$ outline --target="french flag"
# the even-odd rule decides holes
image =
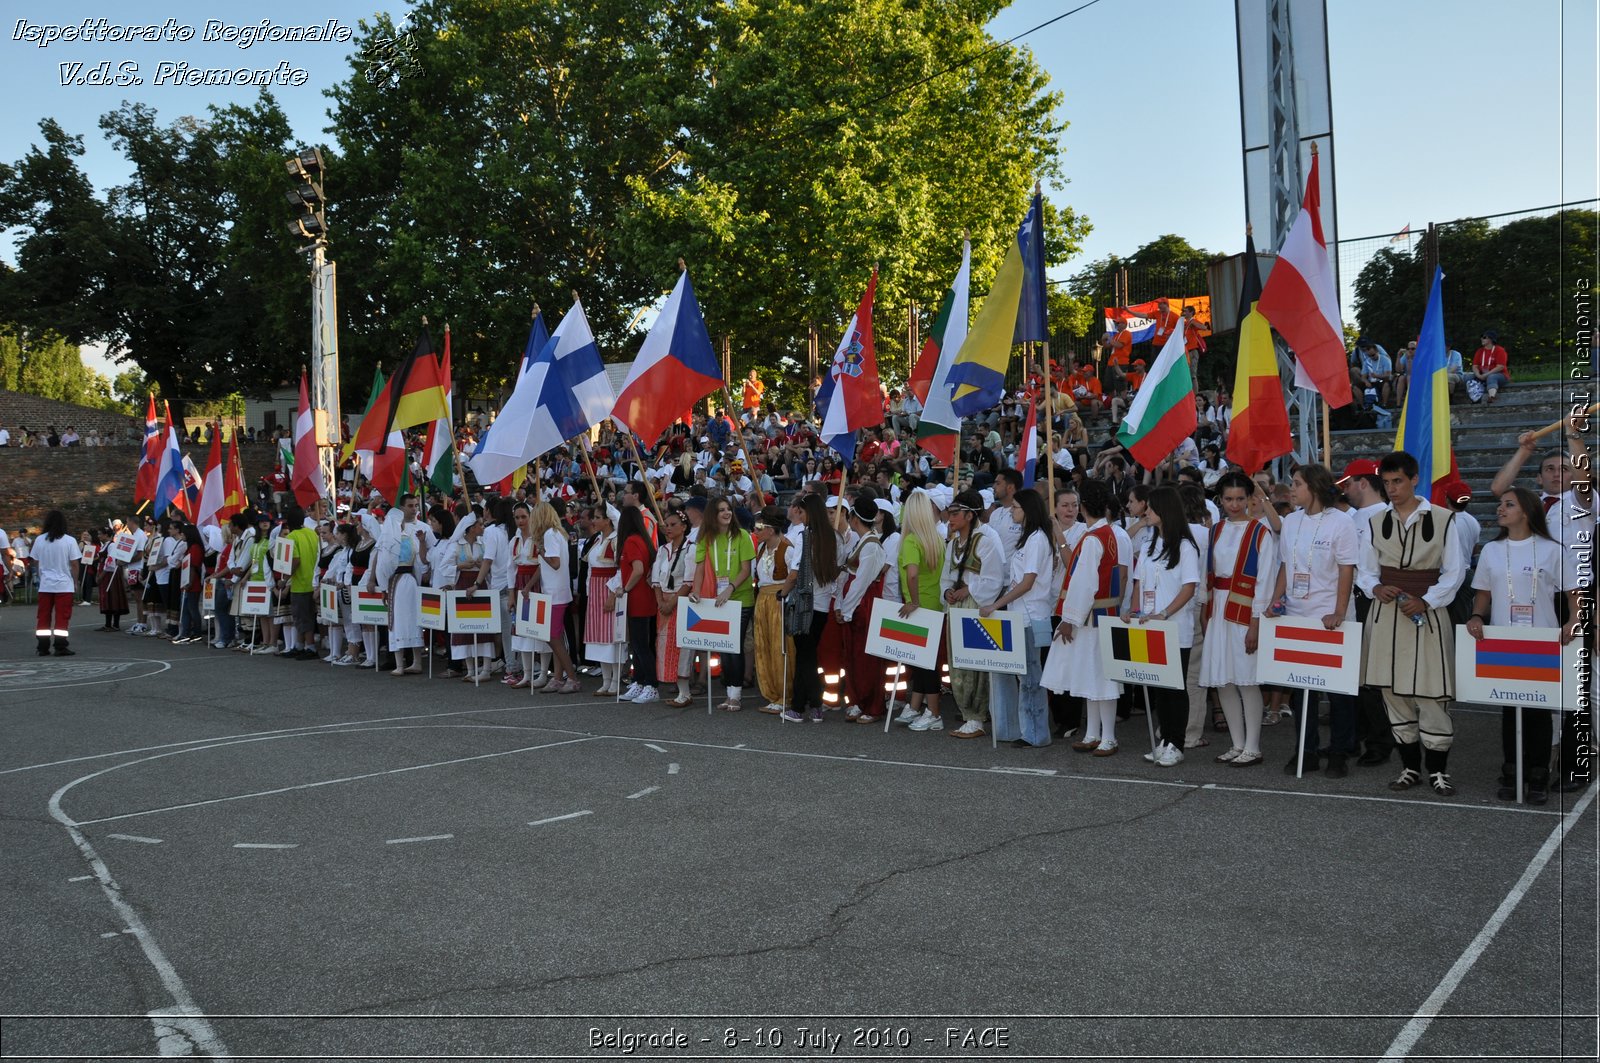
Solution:
[[[653,441],[693,404],[724,385],[721,369],[685,268],[645,340],[616,401],[611,418],[648,443]]]
[[[1037,396],[1030,395],[1027,415],[1022,438],[1017,455],[1017,471],[1022,475],[1024,489],[1031,488],[1035,484],[1039,447],[1037,425],[1037,413],[1038,405]]]

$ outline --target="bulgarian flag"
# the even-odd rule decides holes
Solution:
[[[1127,448],[1139,464],[1148,469],[1157,465],[1175,450],[1180,441],[1197,430],[1197,416],[1193,383],[1185,353],[1184,329],[1174,329],[1145,379],[1117,434],[1118,441]]]
[[[430,426],[425,447],[423,467],[428,483],[438,492],[448,495],[453,485],[454,437],[449,417],[435,420]],[[450,330],[447,322],[445,326],[441,366],[446,406],[450,409],[452,398],[452,388],[450,364]]]
[[[1245,270],[1239,317],[1241,323],[1233,395],[1232,426],[1228,434],[1227,457],[1250,475],[1263,468],[1269,460],[1292,451],[1292,438],[1270,326],[1258,307],[1262,288],[1253,237],[1247,234]]]
[[[948,379],[952,363],[967,335],[970,297],[970,240],[964,240],[961,264],[950,289],[946,292],[930,334],[924,343],[909,384],[911,390],[923,407],[917,429],[918,444],[946,465],[953,463],[961,422],[951,407],[951,385]]]

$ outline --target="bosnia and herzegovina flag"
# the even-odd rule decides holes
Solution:
[[[1430,497],[1435,484],[1451,478],[1454,464],[1450,433],[1449,387],[1442,313],[1442,268],[1436,268],[1411,370],[1411,383],[1398,425],[1395,448],[1411,454],[1418,462],[1418,495]]]
[[[1290,453],[1293,447],[1291,432],[1270,326],[1258,306],[1262,288],[1253,235],[1247,235],[1244,281],[1239,310],[1240,331],[1233,396],[1233,426],[1229,431],[1226,449],[1228,460],[1238,464],[1248,475],[1259,471],[1273,458]]]
[[[959,417],[973,416],[997,404],[1003,395],[1005,378],[1013,345],[1024,342],[1049,342],[1045,293],[1042,194],[1036,185],[1031,205],[1003,262],[976,321],[957,354],[948,378],[954,386],[952,409]]]
[[[963,617],[961,627],[962,646],[967,649],[990,651],[1011,652],[1013,643],[1012,624],[1001,618]]]

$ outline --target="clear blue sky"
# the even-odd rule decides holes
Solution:
[[[1592,0],[1330,0],[1329,24],[1340,236],[1367,236],[1458,218],[1590,198],[1597,192],[1597,19]],[[1025,39],[1064,96],[1061,113],[1071,124],[1063,139],[1066,185],[1049,193],[1087,216],[1095,226],[1078,261],[1054,264],[1053,274],[1113,252],[1124,254],[1169,231],[1217,253],[1242,250],[1244,219],[1233,0],[1102,0],[1091,7]],[[352,28],[379,5],[334,0],[300,9],[245,3],[30,3],[12,4],[0,27],[0,90],[9,105],[0,117],[0,159],[15,160],[37,139],[37,122],[48,115],[86,140],[85,168],[98,189],[125,179],[126,169],[98,129],[98,117],[127,98],[149,102],[164,122],[212,104],[252,99],[256,91],[153,84],[161,61],[207,66],[273,67],[283,61],[308,72],[307,85],[272,90],[305,140],[322,139],[327,101],[321,90],[349,75],[348,46],[336,43],[255,44],[252,48],[199,40],[209,17],[239,24],[333,18]],[[189,43],[37,44],[15,38],[19,18],[34,24],[72,24],[100,16],[117,23],[177,23],[197,30]],[[145,84],[137,87],[62,86],[59,63],[137,63]],[[1009,37],[1078,5],[1081,0],[1019,0],[989,26],[995,37]]]

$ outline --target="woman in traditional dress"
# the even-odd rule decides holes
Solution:
[[[609,599],[610,583],[617,577],[619,560],[613,521],[605,505],[595,505],[589,511],[590,526],[594,537],[587,556],[588,578],[584,641],[586,659],[600,666],[602,685],[592,696],[616,696],[619,691],[621,664],[624,658],[625,644],[618,639],[616,610]]]
[[[792,641],[784,633],[781,593],[790,573],[789,555],[794,550],[784,534],[785,517],[782,510],[775,505],[765,507],[757,518],[755,529],[757,543],[755,565],[757,592],[755,615],[755,647],[757,682],[761,696],[767,700],[758,711],[774,715],[782,713],[786,694],[791,684],[793,653]]]
[[[834,621],[844,632],[846,680],[843,686],[847,719],[863,723],[876,722],[884,715],[886,696],[881,659],[869,655],[866,650],[873,605],[882,595],[886,560],[878,527],[880,511],[871,499],[858,497],[847,516],[856,539],[844,561],[846,583],[834,607]]]
[[[1199,549],[1187,526],[1182,500],[1174,488],[1163,486],[1150,490],[1141,519],[1151,531],[1137,559],[1129,604],[1123,607],[1122,619],[1126,623],[1137,617],[1141,621],[1156,620],[1176,623],[1178,631],[1179,662],[1182,676],[1187,677],[1194,635],[1193,611],[1201,573]],[[1156,748],[1144,758],[1165,768],[1182,762],[1189,706],[1186,688],[1146,687],[1149,708],[1158,719],[1160,739]]]
[[[677,694],[668,704],[676,708],[683,708],[691,704],[689,670],[692,654],[680,654],[676,637],[677,600],[688,593],[693,571],[693,550],[686,545],[688,522],[681,508],[669,508],[660,526],[666,540],[656,554],[652,567],[650,581],[656,597],[657,621],[655,670],[658,682],[664,683],[670,676],[677,683]]]

